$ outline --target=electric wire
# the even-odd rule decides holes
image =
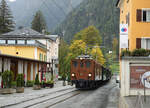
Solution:
[[[57,4],[58,3],[54,0],[52,0],[55,5],[61,10],[65,17],[67,15],[63,8]]]
[[[53,13],[53,11],[52,12],[48,5],[46,4],[45,0],[42,0],[43,3],[42,3],[42,5],[45,5],[45,6],[48,9],[48,11],[50,11],[50,13],[48,12],[48,15],[51,17],[52,16],[54,17],[55,20],[57,21],[60,22],[60,20],[56,17],[56,15]],[[50,14],[51,13],[51,14]]]

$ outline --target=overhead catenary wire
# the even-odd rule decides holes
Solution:
[[[48,13],[49,17],[53,16],[55,18],[56,21],[60,22],[60,20],[56,17],[56,15],[53,13],[53,11],[52,12],[48,5],[45,3],[45,0],[42,0],[42,5],[41,5],[41,8],[44,4],[46,8],[48,9],[48,11],[50,11],[50,13]],[[51,13],[51,14],[50,14]]]
[[[58,3],[54,0],[52,0],[55,5],[61,10],[65,17],[67,15],[63,8],[57,4]]]

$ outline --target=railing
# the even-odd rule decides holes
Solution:
[[[143,105],[143,101],[142,96],[138,91],[138,96],[137,94],[136,99],[134,108],[144,108]]]

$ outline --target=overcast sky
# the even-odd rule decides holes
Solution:
[[[11,2],[15,2],[17,0],[8,0]]]

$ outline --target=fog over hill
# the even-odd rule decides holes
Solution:
[[[70,4],[70,0],[7,0],[9,7],[10,7],[16,23],[16,27],[23,26],[28,27],[26,26],[30,26],[32,20],[36,12],[36,11],[40,10],[42,11],[47,23],[48,29],[50,30],[56,27],[57,23],[58,24],[65,19],[66,15],[73,9],[71,7],[75,8],[76,6],[80,4],[82,0],[72,0],[72,7]],[[43,2],[44,1],[46,2]]]

